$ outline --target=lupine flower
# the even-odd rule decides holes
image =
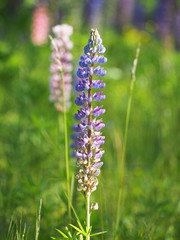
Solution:
[[[51,74],[50,79],[50,101],[54,102],[55,106],[58,111],[62,111],[64,110],[63,105],[63,83],[61,77],[60,71],[63,72],[64,77],[66,105],[67,110],[69,108],[71,104],[70,100],[71,92],[71,84],[72,78],[70,73],[72,70],[72,66],[71,62],[72,58],[72,54],[68,51],[73,48],[73,43],[71,42],[69,38],[71,34],[72,36],[73,30],[72,26],[65,24],[61,24],[63,25],[58,25],[54,26],[52,30],[55,36],[51,43],[52,52],[51,59],[51,63],[50,70]]]
[[[82,192],[85,195],[95,191],[98,184],[98,180],[97,177],[100,173],[100,169],[103,164],[101,158],[104,152],[101,146],[105,142],[105,138],[100,131],[105,125],[102,120],[102,118],[96,119],[103,114],[104,114],[105,110],[102,105],[94,107],[94,103],[97,101],[101,101],[105,99],[105,96],[102,91],[96,92],[97,89],[103,89],[105,85],[102,80],[94,80],[92,76],[96,76],[103,77],[107,72],[100,66],[95,66],[98,64],[102,65],[108,60],[102,55],[105,51],[105,48],[102,44],[102,40],[97,30],[98,29],[92,29],[90,34],[90,38],[87,44],[84,49],[84,55],[80,57],[79,65],[80,67],[77,72],[77,75],[80,80],[76,83],[75,88],[78,93],[78,95],[75,101],[75,104],[80,107],[78,111],[74,116],[79,123],[73,125],[73,129],[75,133],[71,136],[74,141],[73,146],[75,150],[72,155],[78,159],[76,163],[79,168],[79,172],[75,175],[78,180],[78,191]],[[94,207],[94,210],[98,208],[97,203]]]
[[[121,0],[120,3],[120,10],[119,14],[121,27],[124,25],[127,25],[131,23],[133,14],[134,6],[134,0]]]
[[[175,39],[176,47],[179,51],[180,49],[180,11],[178,11],[175,18]]]
[[[159,0],[159,3],[157,7],[156,15],[157,29],[160,36],[163,39],[171,35],[172,25],[172,17],[173,7],[174,9],[173,1],[169,0]]]
[[[144,7],[142,3],[136,3],[134,8],[133,19],[133,23],[137,28],[141,30],[145,28],[145,11]]]
[[[41,45],[45,43],[47,41],[48,37],[50,21],[49,18],[49,13],[48,8],[46,4],[40,4],[39,6],[38,4],[34,10],[32,18],[31,36],[32,43],[36,45]]]
[[[97,25],[99,22],[100,16],[104,2],[104,0],[88,0],[85,8],[85,13],[86,19],[89,25]]]

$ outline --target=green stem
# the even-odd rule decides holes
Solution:
[[[65,89],[65,87],[64,74],[62,70],[62,66],[61,62],[58,57],[56,60],[58,65],[59,65],[60,75],[62,80],[63,86],[63,96],[64,116],[64,125],[65,143],[65,153],[66,169],[67,187],[68,206],[69,221],[71,224],[71,205],[70,188],[69,171],[68,151],[68,142],[67,125],[66,107]],[[55,50],[58,54],[59,55],[58,49],[54,40],[50,35],[49,37],[53,45],[55,49]],[[60,128],[60,125],[59,126]]]
[[[118,200],[117,211],[117,216],[116,223],[115,234],[116,234],[118,229],[120,218],[120,210],[122,198],[123,192],[124,175],[125,169],[125,160],[126,152],[127,138],[129,125],[129,121],[131,108],[133,91],[134,87],[134,84],[136,79],[135,75],[136,71],[140,49],[140,42],[139,45],[136,51],[136,56],[133,63],[132,73],[130,89],[130,93],[128,103],[126,118],[125,126],[124,141],[122,152],[122,157],[120,173],[120,184]],[[115,238],[116,239],[118,239],[117,234]]]
[[[101,172],[100,179],[100,184],[101,182],[100,187],[100,192],[99,196],[100,200],[100,209],[101,223],[101,230],[103,233],[104,229],[104,213],[103,215],[104,211],[103,213],[103,207],[102,194],[103,194],[102,187],[102,174]],[[104,234],[102,234],[101,239],[104,240]]]
[[[65,142],[65,154],[66,170],[66,174],[67,188],[68,204],[68,211],[69,219],[69,223],[71,223],[71,202],[70,189],[70,185],[69,168],[68,151],[68,141],[67,124],[67,116],[66,112],[67,114],[66,104],[65,87],[64,75],[62,71],[60,71],[61,78],[63,83],[63,98],[64,102],[63,100],[64,114],[64,126]]]
[[[86,240],[90,240],[90,193],[88,192],[86,196],[86,208],[87,222],[87,230],[88,234]]]
[[[90,188],[88,188],[86,198],[86,203],[87,219],[87,230],[88,234],[86,239],[89,240],[90,240],[90,197],[91,191],[90,193]],[[87,159],[88,163],[87,162],[88,168],[89,168],[91,164],[91,160],[89,156],[90,150],[91,152],[92,142],[92,136],[91,136],[92,134],[90,128],[88,131],[88,138],[89,138],[87,151],[88,155]],[[92,118],[92,108],[91,101],[89,101],[88,104],[89,110],[90,108],[90,113],[88,117],[88,126],[90,125]],[[92,89],[92,75],[90,75],[89,80],[90,86],[88,92],[88,98],[90,98]],[[91,65],[91,67],[94,67],[94,61]],[[88,173],[88,177],[90,177],[90,173]],[[93,59],[95,55],[96,54],[93,54]]]

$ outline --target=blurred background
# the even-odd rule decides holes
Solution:
[[[64,149],[63,114],[58,114],[53,105],[49,100],[49,90],[50,42],[48,36],[51,32],[52,25],[67,23],[73,26],[74,32],[71,38],[74,44],[72,51],[74,68],[72,74],[74,78],[79,59],[88,40],[91,27],[97,27],[107,50],[105,54],[108,60],[104,67],[107,71],[104,81],[106,82],[104,107],[106,108],[104,133],[106,137],[105,152],[103,159],[104,163],[101,173],[98,189],[92,196],[92,200],[98,201],[100,210],[92,214],[91,220],[94,230],[107,230],[107,234],[96,239],[113,239],[116,220],[119,185],[121,167],[122,147],[132,67],[138,43],[141,40],[141,50],[137,69],[128,136],[125,170],[124,193],[120,211],[120,221],[118,229],[118,239],[151,239],[180,240],[180,190],[179,186],[180,176],[180,123],[180,52],[180,1],[176,0],[55,0],[45,1],[23,0],[1,0],[0,5],[0,233],[1,239],[7,239],[8,228],[13,215],[17,221],[18,227],[27,225],[28,239],[34,239],[36,215],[41,197],[43,201],[41,217],[41,227],[39,239],[44,240],[57,235],[56,228],[62,229],[68,224],[67,203],[65,195],[66,187],[66,175]],[[76,182],[73,177],[76,170],[75,159],[70,159],[70,173],[73,192],[73,204],[81,220],[85,220],[85,202],[83,196],[76,192]],[[73,104],[68,113],[68,135],[72,133],[73,116],[77,109]],[[72,103],[75,99],[76,94],[72,93]]]

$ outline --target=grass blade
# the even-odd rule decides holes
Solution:
[[[65,143],[65,154],[66,170],[66,175],[67,187],[68,203],[68,207],[69,221],[71,224],[71,201],[70,188],[70,184],[69,167],[68,150],[68,139],[67,122],[67,115],[66,102],[65,91],[65,87],[64,74],[61,70],[60,72],[61,77],[63,84],[63,98],[64,102],[63,100],[64,112],[64,127]]]

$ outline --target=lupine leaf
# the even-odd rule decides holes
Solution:
[[[76,212],[71,202],[70,204],[72,209],[75,216],[77,220],[77,222],[80,228],[79,231],[81,229],[83,235],[86,236],[87,236],[86,232],[82,226],[82,225]],[[68,224],[73,227],[73,226],[76,227],[74,225]],[[66,193],[65,194],[68,200],[68,197]]]
[[[73,238],[72,237],[72,236],[69,230],[68,233],[69,237]]]
[[[68,227],[65,227],[66,230],[69,237],[72,238],[72,236],[70,230],[69,231]]]
[[[84,234],[85,236],[86,234],[86,232],[82,226],[79,220],[77,220],[77,222],[79,226]]]
[[[68,239],[68,236],[58,229],[56,229],[64,238]]]
[[[68,224],[73,228],[78,232],[81,233],[83,233],[80,229],[75,226],[71,224]]]
[[[52,239],[57,240],[64,240],[65,238],[64,237],[56,238],[52,238],[51,236]],[[65,239],[69,239],[71,238],[67,238]]]
[[[89,235],[91,236],[95,236],[100,235],[108,232],[106,231],[102,231],[104,232],[100,232]]]
[[[75,231],[72,237],[72,239],[76,239],[76,237],[80,234],[76,232]]]

